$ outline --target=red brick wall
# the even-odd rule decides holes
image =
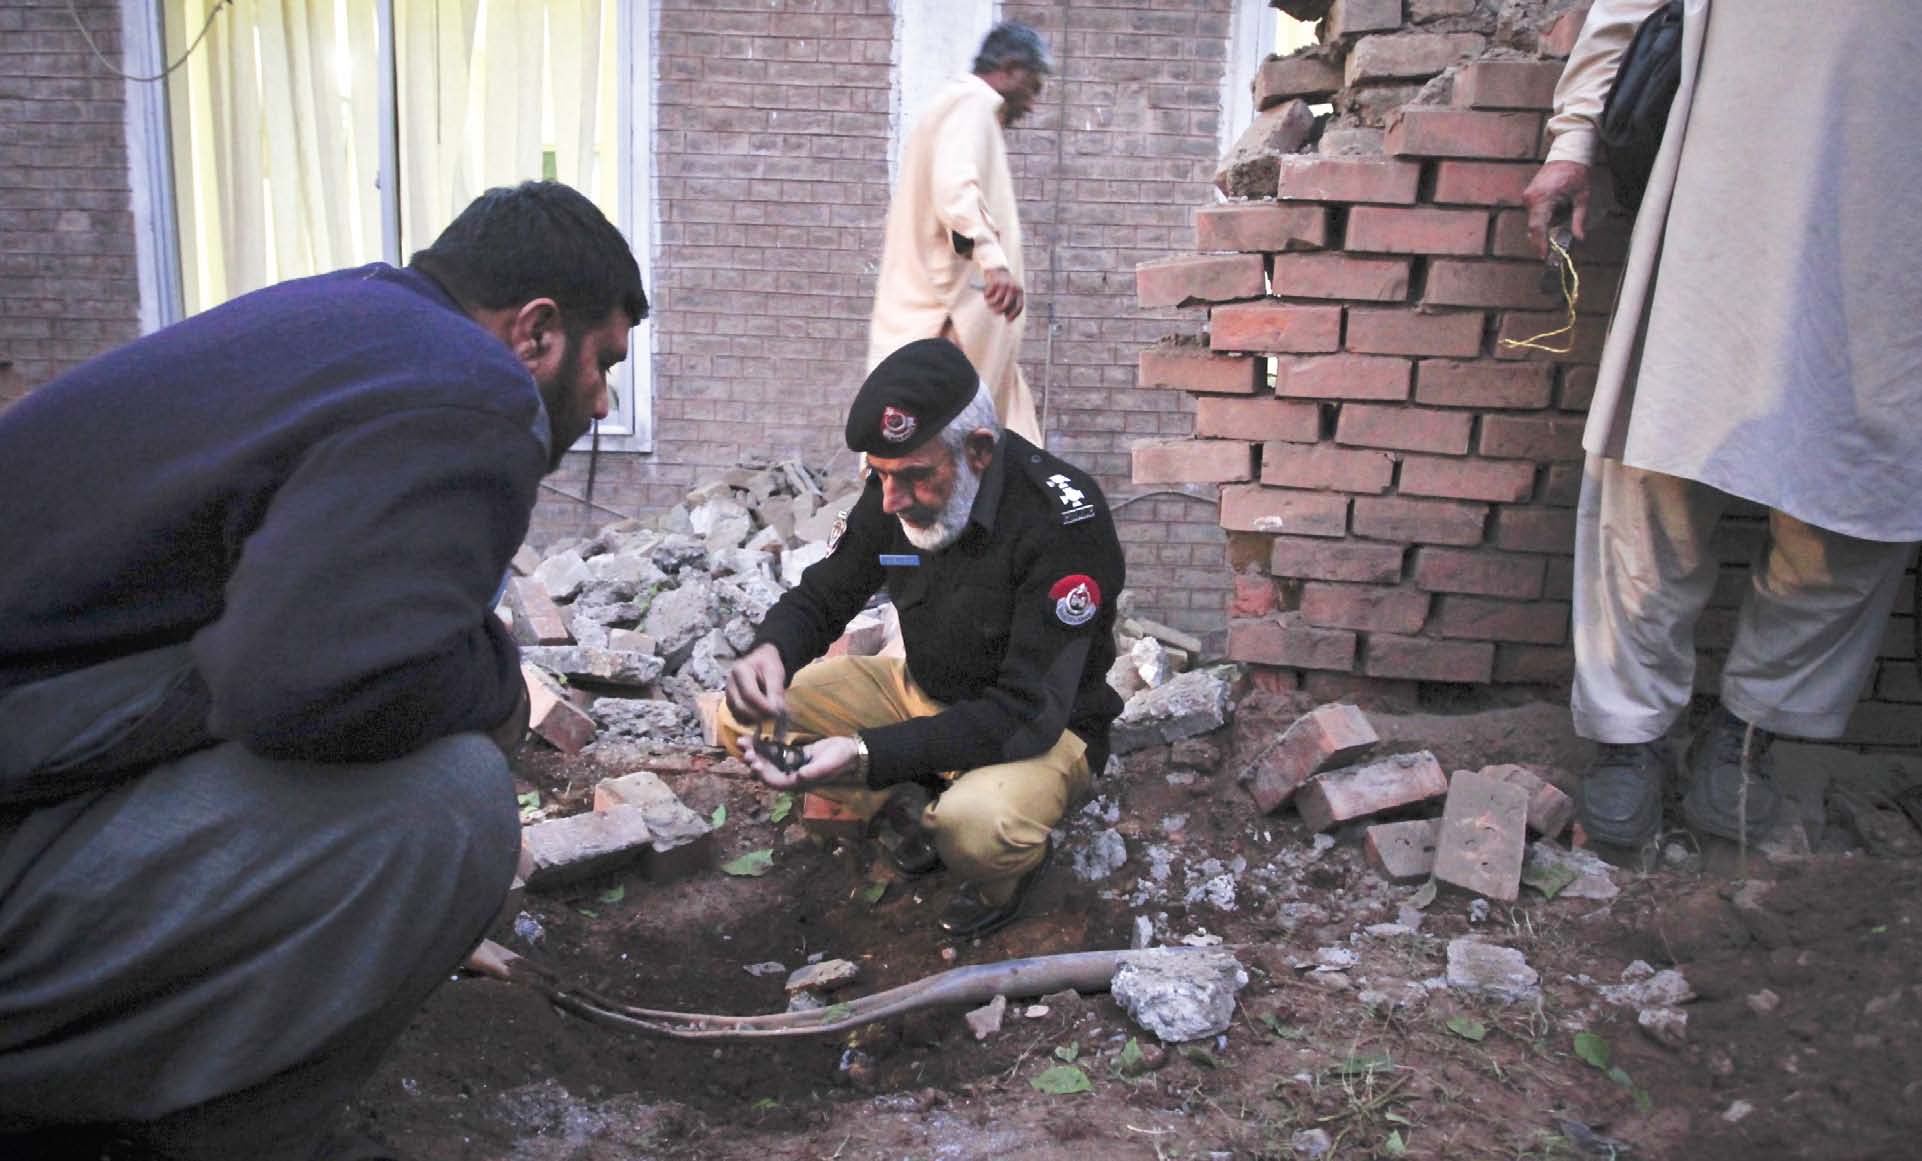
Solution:
[[[63,0],[10,0],[0,7],[0,407],[27,388],[137,334],[139,306],[125,136],[123,83],[94,61]],[[113,0],[80,0],[77,7],[92,37],[111,58],[118,56],[120,9]]]

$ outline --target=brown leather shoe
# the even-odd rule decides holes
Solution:
[[[978,938],[997,930],[1019,917],[1031,889],[1049,866],[1052,858],[1052,837],[1045,840],[1041,860],[1019,878],[1008,900],[997,905],[980,899],[972,883],[964,883],[957,890],[944,911],[939,922],[941,928],[957,940]]]

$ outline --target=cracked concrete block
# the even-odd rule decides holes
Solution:
[[[1442,823],[1437,819],[1421,819],[1370,826],[1365,833],[1365,852],[1368,862],[1386,877],[1396,881],[1412,881],[1426,879],[1434,870],[1437,844]]]
[[[987,1004],[980,1008],[969,1011],[964,1018],[974,1040],[981,1041],[999,1032],[1002,1028],[1008,1004],[1005,996],[997,995]]]
[[[630,600],[642,593],[651,593],[667,583],[668,577],[646,554],[637,552],[623,552],[595,557],[586,564],[593,581],[605,586],[604,591],[618,600]]]
[[[531,577],[515,577],[508,583],[505,600],[513,614],[511,630],[516,641],[524,646],[543,645],[565,645],[575,640],[570,632],[567,619],[540,581]]]
[[[715,589],[710,581],[698,577],[689,580],[678,588],[658,593],[650,606],[642,627],[647,634],[654,637],[670,671],[678,670],[696,645],[715,625]]]
[[[1159,687],[1171,679],[1176,671],[1167,648],[1162,642],[1152,637],[1145,637],[1136,641],[1129,651],[1129,659],[1134,665],[1144,685],[1149,688]]]
[[[1155,744],[1171,742],[1207,733],[1226,724],[1233,687],[1218,668],[1183,673],[1157,688],[1143,691],[1130,698],[1111,730],[1111,746],[1114,754],[1123,754]]]
[[[1508,1003],[1531,1000],[1540,995],[1539,973],[1528,965],[1523,954],[1518,950],[1463,937],[1450,941],[1447,950],[1446,982],[1451,989],[1471,994],[1487,996]]]
[[[534,571],[533,578],[541,583],[549,595],[557,601],[565,601],[571,598],[593,578],[580,554],[570,549],[549,557]]]
[[[1548,767],[1517,764],[1503,764],[1481,768],[1481,774],[1522,788],[1529,795],[1527,817],[1528,828],[1540,837],[1553,838],[1559,836],[1573,818],[1575,807],[1572,799],[1547,779]]]
[[[1369,753],[1380,740],[1365,714],[1353,705],[1329,703],[1296,720],[1273,745],[1252,762],[1246,774],[1259,811],[1271,813],[1291,798],[1299,788],[1317,773],[1352,764]]]
[[[612,739],[642,739],[662,741],[688,741],[698,736],[698,724],[689,710],[673,701],[664,699],[629,699],[605,697],[597,700],[593,707],[593,716],[600,726],[604,737]]]
[[[855,963],[842,959],[830,959],[796,969],[787,979],[785,987],[789,993],[803,991],[830,992],[852,984],[860,978],[860,968]]]
[[[1467,770],[1455,772],[1450,781],[1435,858],[1434,878],[1497,901],[1512,902],[1518,898],[1526,842],[1528,794],[1522,787]]]
[[[1446,795],[1449,781],[1431,752],[1421,751],[1411,754],[1397,755],[1369,764],[1330,771],[1313,778],[1295,796],[1296,807],[1312,831],[1324,831],[1342,822]]]
[[[657,680],[665,668],[662,659],[652,653],[629,652],[583,645],[568,646],[531,646],[522,648],[522,659],[573,679],[588,679],[612,685],[634,688],[644,687]]]
[[[825,542],[805,544],[784,554],[781,564],[781,582],[790,588],[799,584],[801,576],[806,569],[829,555],[829,548]]]
[[[530,703],[529,730],[566,754],[576,754],[596,737],[595,721],[569,700],[566,690],[537,667],[523,662],[522,671]]]
[[[643,871],[651,881],[663,882],[678,878],[711,864],[714,851],[712,828],[706,820],[684,804],[655,772],[639,771],[614,779],[604,780],[595,786],[594,809],[609,810],[616,806],[630,806],[641,810],[651,835],[648,852],[643,860]]]
[[[1203,1039],[1225,1032],[1232,1024],[1238,991],[1250,981],[1246,971],[1232,953],[1216,948],[1152,948],[1123,955],[1111,982],[1111,996],[1137,1023],[1166,1043]]]
[[[619,805],[606,811],[596,811],[537,823],[523,829],[523,847],[529,869],[526,879],[528,889],[545,890],[590,878],[640,859],[652,837],[641,809]]]
[[[603,647],[617,652],[654,654],[658,653],[656,640],[646,634],[633,629],[615,628],[607,631],[607,641]]]

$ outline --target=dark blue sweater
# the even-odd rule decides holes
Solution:
[[[209,730],[267,756],[333,761],[384,760],[451,733],[490,728],[513,710],[520,688],[516,648],[488,606],[507,561],[523,539],[547,458],[547,419],[532,379],[506,348],[421,275],[378,264],[278,285],[240,298],[93,360],[35,391],[0,417],[0,691],[159,645],[187,642],[210,695]]]

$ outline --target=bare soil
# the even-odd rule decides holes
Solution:
[[[665,886],[623,873],[524,904],[545,933],[534,945],[503,930],[502,940],[581,984],[645,1007],[738,1014],[783,1010],[783,974],[751,975],[745,966],[772,961],[793,970],[817,952],[861,964],[860,994],[971,963],[1128,944],[1142,915],[1163,939],[1217,937],[1234,948],[1251,975],[1233,1029],[1209,1043],[1160,1046],[1105,995],[1012,1003],[1002,1032],[976,1042],[956,1008],[920,1013],[845,1037],[715,1046],[654,1039],[583,1023],[517,986],[458,977],[433,996],[350,1112],[356,1125],[413,1161],[653,1158],[1289,1158],[1312,1155],[1317,1129],[1336,1158],[1586,1158],[1732,1159],[1914,1157],[1922,1106],[1922,862],[1844,853],[1733,863],[1726,851],[1679,868],[1616,870],[1621,893],[1609,902],[1534,894],[1471,922],[1471,899],[1443,892],[1410,932],[1365,929],[1406,917],[1415,887],[1387,884],[1362,859],[1358,829],[1322,850],[1291,813],[1259,818],[1235,778],[1249,750],[1304,707],[1287,698],[1256,696],[1211,740],[1131,754],[1089,812],[1070,816],[1063,852],[1019,922],[980,942],[948,945],[933,923],[952,883],[893,879],[869,843],[823,841],[771,816],[776,796],[704,753],[680,754],[663,777],[704,816],[724,804],[720,859],[769,847],[775,870],[757,879],[706,871]],[[1561,706],[1525,706],[1473,714],[1375,716],[1389,750],[1433,748],[1449,769],[1515,760],[1580,767]],[[1540,1002],[1504,1005],[1421,983],[1443,975],[1447,942],[1468,933],[1521,950],[1541,976]],[[1695,992],[1683,1045],[1664,1048],[1597,992],[1634,961],[1682,970]],[[530,752],[518,773],[552,810],[584,809],[596,779],[665,764],[611,753],[571,760]],[[1127,838],[1128,863],[1092,883],[1072,873],[1072,854],[1108,825]],[[1051,1096],[1030,1083],[1047,1068],[1072,1061],[1093,1091]],[[1350,948],[1360,962],[1344,971],[1312,970],[1322,947]],[[1607,1045],[1613,1078],[1574,1050],[1583,1031]],[[1231,901],[1206,889],[1224,876],[1236,886]]]

